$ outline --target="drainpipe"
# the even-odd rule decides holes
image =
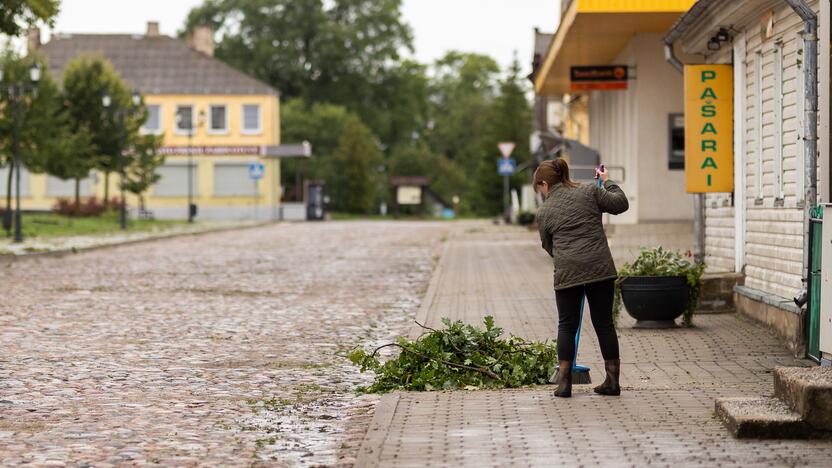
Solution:
[[[811,211],[817,202],[817,146],[818,78],[817,73],[818,59],[818,26],[816,13],[802,0],[784,0],[804,22],[803,38],[804,42],[804,57],[805,61],[804,72],[805,92],[804,96],[805,102],[804,158],[805,172],[805,196],[803,240],[803,263],[802,275],[803,289],[795,299],[796,304],[801,307],[807,302],[809,278],[810,248]]]
[[[705,258],[705,196],[702,192],[694,195],[694,235],[695,239],[694,248],[694,258],[697,264],[703,263]],[[665,58],[668,63],[681,73],[685,70],[683,63],[676,57],[673,45],[675,41],[675,37],[669,36],[665,38],[664,46]]]

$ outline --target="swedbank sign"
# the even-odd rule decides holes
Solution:
[[[733,192],[733,67],[729,65],[686,65],[684,77],[685,97],[685,155],[686,189],[688,193],[722,192]]]

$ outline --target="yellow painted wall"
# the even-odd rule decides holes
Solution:
[[[279,97],[275,95],[145,95],[146,105],[159,105],[161,124],[164,136],[163,146],[255,146],[276,145],[280,143]],[[261,160],[265,166],[265,175],[258,183],[258,193],[256,198],[252,181],[252,195],[236,196],[214,196],[214,164],[224,162],[248,163],[257,160],[258,156],[248,155],[193,156],[193,163],[198,173],[198,186],[195,191],[194,201],[200,208],[235,207],[249,207],[256,203],[265,207],[280,204],[280,164],[278,160]],[[47,196],[47,176],[43,174],[31,174],[29,196],[21,197],[23,208],[44,210],[52,207],[57,199]],[[175,127],[175,112],[178,105],[194,105],[194,116],[204,109],[206,116],[205,123],[196,127],[192,139],[185,135],[177,133]],[[261,132],[254,134],[243,134],[242,129],[242,108],[243,104],[259,104],[261,111]],[[148,209],[182,206],[186,214],[187,196],[154,196],[152,187],[146,194],[145,198]],[[210,115],[210,105],[227,105],[228,131],[224,134],[211,134],[208,130]],[[104,194],[104,173],[98,173],[91,194],[101,199]],[[118,196],[118,175],[110,174],[110,197]],[[188,157],[184,155],[168,155],[165,161],[186,164]],[[128,193],[127,200],[131,207],[138,207],[138,199]]]

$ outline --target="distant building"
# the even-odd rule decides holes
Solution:
[[[61,81],[63,72],[69,62],[81,55],[98,55],[109,61],[125,82],[144,95],[149,117],[142,131],[165,136],[162,151],[166,156],[166,164],[158,170],[163,179],[148,192],[147,206],[159,218],[183,218],[187,216],[188,175],[187,156],[191,152],[194,161],[193,196],[201,219],[268,218],[276,212],[280,199],[280,168],[277,160],[265,160],[265,174],[257,184],[249,177],[249,162],[262,160],[264,147],[280,143],[279,92],[268,85],[234,69],[213,57],[214,47],[212,30],[204,27],[195,28],[185,40],[160,35],[158,23],[150,22],[145,34],[55,34],[47,44],[39,45],[39,33],[30,34],[29,45],[45,57],[56,80]],[[74,194],[74,183],[34,174],[24,180],[24,207],[28,209],[48,209],[57,197],[68,197]],[[81,185],[84,195],[104,195],[103,176],[94,174]],[[117,177],[111,177],[110,194],[117,194]],[[135,200],[127,199],[132,208],[138,206]],[[193,137],[189,137],[189,125],[193,125]]]
[[[663,58],[662,36],[675,20],[691,6],[694,0],[562,0],[561,22],[540,60],[534,79],[536,95],[560,101],[563,134],[578,140],[599,152],[601,161],[609,168],[612,178],[617,179],[631,199],[628,213],[608,219],[612,223],[629,224],[678,222],[689,223],[693,218],[693,198],[685,192],[683,167],[672,134],[683,130],[682,78]],[[571,81],[572,68],[578,66],[599,67],[586,75],[591,76],[605,67],[621,78],[615,83],[600,81],[577,84]]]

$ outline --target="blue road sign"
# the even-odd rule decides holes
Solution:
[[[248,165],[250,179],[255,180],[255,181],[263,178],[265,168],[263,163],[259,162],[253,162]]]
[[[516,170],[516,163],[515,159],[511,158],[501,158],[498,162],[498,174],[504,176],[510,176],[514,174]]]

